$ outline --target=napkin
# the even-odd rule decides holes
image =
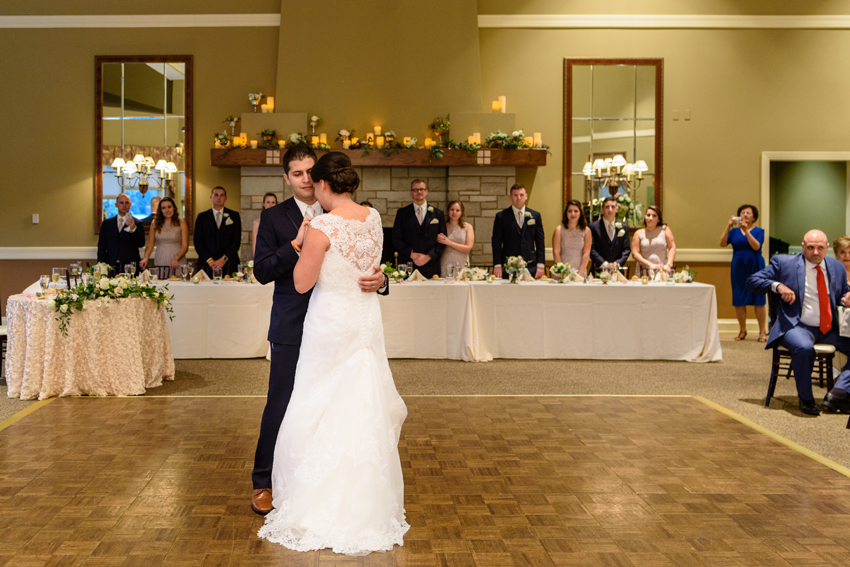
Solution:
[[[578,271],[570,274],[570,281],[577,283],[581,283],[585,280],[579,275]]]
[[[519,278],[519,281],[526,282],[534,282],[535,280],[533,276],[531,276],[531,275],[527,269],[524,269]]]
[[[427,281],[427,278],[426,278],[420,273],[418,269],[415,269],[411,275],[407,278],[407,281],[416,282],[418,282]]]
[[[662,271],[659,271],[655,276],[654,281],[657,282],[666,282],[668,278],[666,272]]]
[[[140,274],[140,278],[141,278],[143,282],[147,282],[151,280],[151,275],[150,270],[146,269]]]
[[[626,277],[621,273],[617,271],[612,274],[611,281],[614,282],[626,282],[628,281]]]
[[[199,281],[210,281],[210,279],[206,272],[202,270],[198,270],[200,271],[196,272],[192,279],[194,280],[196,279]]]

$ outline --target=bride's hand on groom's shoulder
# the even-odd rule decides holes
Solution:
[[[305,217],[302,222],[300,226],[295,239],[294,240],[295,245],[299,248],[302,248],[307,227],[310,223],[312,219]]]

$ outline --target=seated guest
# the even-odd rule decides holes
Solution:
[[[592,246],[590,254],[593,264],[593,272],[598,271],[604,263],[615,263],[622,267],[626,264],[631,250],[629,243],[628,227],[623,223],[617,222],[615,218],[619,207],[616,198],[608,196],[604,199],[602,207],[602,218],[589,224],[592,236]]]
[[[650,270],[671,272],[675,257],[676,249],[674,238],[668,226],[664,225],[660,209],[651,205],[647,209],[644,220],[645,227],[636,231],[632,239],[631,251],[635,258],[637,265],[637,276],[650,275]]]
[[[251,241],[252,245],[252,255],[256,256],[256,244],[260,221],[260,216],[257,219],[253,221]],[[270,208],[278,204],[277,196],[273,193],[269,192],[264,195],[263,202],[263,210]]]
[[[465,215],[465,209],[460,201],[451,201],[447,207],[448,217],[446,225],[447,235],[441,233],[437,235],[437,241],[446,246],[440,259],[442,277],[447,277],[447,267],[451,265],[462,267],[469,263],[469,256],[474,244],[474,231],[472,225],[466,222]]]
[[[445,246],[437,241],[437,235],[447,233],[444,212],[427,204],[428,189],[425,181],[417,179],[412,182],[410,191],[413,203],[398,210],[393,224],[392,243],[398,253],[398,263],[412,262],[422,275],[427,278],[440,274],[440,259]]]
[[[555,263],[569,263],[571,268],[576,270],[581,277],[586,277],[587,268],[592,242],[592,237],[585,218],[582,205],[578,200],[569,200],[563,215],[562,224],[557,226],[554,232],[552,243],[554,259]]]
[[[188,250],[188,228],[185,220],[180,219],[175,202],[172,198],[168,197],[161,200],[155,219],[151,226],[144,258],[140,263],[141,270],[147,268],[151,254],[156,246],[154,265],[158,268],[169,268],[176,271],[181,265],[186,263],[185,256]]]
[[[150,226],[155,218],[158,210],[158,206],[161,200],[161,197],[152,197],[150,201],[151,214],[138,222],[143,226]]]
[[[218,268],[223,270],[222,275],[237,271],[239,263],[239,251],[241,243],[241,221],[239,213],[224,207],[227,197],[226,190],[221,187],[215,187],[211,193],[212,208],[197,215],[194,231],[194,244],[198,257],[198,266],[203,268],[208,275],[213,276],[213,269]]]
[[[118,272],[122,272],[123,265],[134,261],[138,265],[140,259],[139,248],[145,246],[145,232],[129,211],[132,205],[130,198],[122,193],[116,199],[118,214],[103,221],[99,235],[97,261],[109,264]]]
[[[803,253],[795,255],[777,255],[771,258],[770,265],[747,278],[747,286],[752,292],[776,294],[776,320],[771,328],[766,348],[783,346],[791,352],[791,364],[794,374],[801,412],[810,415],[818,415],[819,411],[814,402],[811,377],[815,357],[814,344],[831,344],[844,354],[850,353],[850,338],[840,337],[837,308],[839,304],[850,305],[850,288],[844,268],[839,261],[826,257],[829,244],[826,235],[817,229],[807,232],[802,243]],[[827,394],[822,403],[827,410],[839,410],[850,413],[850,361],[840,374],[833,389]]]
[[[545,270],[545,236],[540,213],[525,206],[528,197],[526,189],[522,184],[514,184],[510,190],[512,206],[496,213],[491,240],[494,266],[494,273],[496,277],[509,278],[508,272],[501,269],[507,257],[520,256],[526,261],[528,270],[535,278],[543,277]]]
[[[850,236],[845,235],[838,238],[834,241],[832,246],[835,257],[843,264],[847,272],[848,283],[850,280]]]

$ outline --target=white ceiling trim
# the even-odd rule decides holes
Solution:
[[[479,28],[515,28],[578,29],[586,28],[606,29],[792,29],[850,29],[850,16],[846,15],[688,15],[627,15],[622,14],[598,15],[547,15],[478,15]]]
[[[280,27],[280,13],[266,13],[264,14],[168,14],[146,15],[49,15],[27,16],[0,16],[0,28],[171,28],[175,27],[186,28],[209,27]]]

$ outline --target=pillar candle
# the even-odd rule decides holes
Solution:
[[[534,146],[538,148],[542,147],[542,137],[541,133],[534,133],[533,137],[534,141]]]
[[[495,113],[500,112],[500,106],[499,101],[492,101],[492,111]]]
[[[371,133],[367,133],[366,136],[366,141],[370,143],[374,143],[374,135]]]
[[[468,137],[468,144],[471,145],[475,143],[475,137],[476,136],[472,135]]]
[[[382,130],[381,126],[375,126],[374,129],[374,135],[376,136],[380,136],[382,131]]]
[[[359,139],[360,138],[354,137],[352,137],[350,143],[351,145],[356,144],[358,143]]]
[[[425,138],[425,140],[424,144],[426,149],[430,147],[432,144],[433,143],[431,138]]]
[[[274,108],[274,97],[269,96],[268,98],[267,96],[267,101],[266,105],[268,109],[269,112],[273,112]]]
[[[279,148],[283,149],[285,145],[285,141],[283,140],[278,140],[278,142]]]
[[[264,113],[268,113],[268,105],[264,104],[262,104],[261,107],[261,112]]]
[[[385,140],[384,136],[378,135],[376,138],[376,144],[378,148],[382,148],[384,145],[384,140]]]
[[[404,145],[406,145],[411,141],[411,137],[404,137],[403,140]]]
[[[481,144],[481,134],[479,133],[475,133],[473,134],[475,143],[479,145]]]
[[[531,147],[533,146],[533,138],[531,137],[526,137],[524,138],[525,144],[526,146]]]
[[[215,143],[215,148],[222,148],[222,146],[220,142],[216,138]]]
[[[499,96],[498,100],[499,104],[499,109],[501,113],[506,113],[506,97],[504,96]]]
[[[257,149],[258,147],[258,141],[256,140],[251,140],[250,143],[252,149]]]
[[[315,146],[316,145],[319,143],[319,137],[314,135],[312,136],[311,137],[311,145]]]
[[[351,143],[348,139],[344,139],[346,140],[343,140],[343,148],[348,150],[351,144]]]
[[[321,133],[319,136],[320,140],[318,141],[323,144],[327,144],[327,134],[325,133]]]

